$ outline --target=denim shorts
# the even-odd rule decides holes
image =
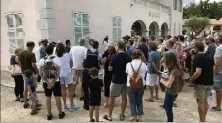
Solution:
[[[73,80],[72,76],[72,72],[67,73],[65,76],[60,76],[60,84],[72,84]]]

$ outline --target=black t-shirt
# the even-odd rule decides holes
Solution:
[[[142,51],[147,61],[148,59],[148,46],[144,43],[143,43],[139,45],[138,48],[139,49]]]
[[[214,62],[213,58],[210,55],[206,54],[198,54],[194,59],[193,65],[195,66],[193,66],[194,70],[193,70],[195,73],[196,69],[197,68],[201,68],[201,75],[196,79],[194,83],[196,84],[205,85],[213,85],[213,81],[214,67]]]
[[[112,82],[116,84],[126,84],[127,80],[126,68],[126,64],[131,61],[131,60],[130,56],[127,53],[123,52],[119,52],[121,53],[114,54],[112,57],[110,64],[111,67],[113,67],[112,74]]]
[[[90,92],[90,97],[94,98],[97,97],[98,97],[97,100],[100,96],[101,99],[101,87],[103,87],[103,81],[101,80],[102,79],[97,78],[89,80],[89,87],[88,85]]]

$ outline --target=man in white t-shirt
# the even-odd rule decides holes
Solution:
[[[80,82],[82,81],[83,72],[84,70],[83,66],[83,62],[86,56],[87,52],[87,48],[85,46],[84,48],[85,42],[85,40],[83,39],[81,39],[78,41],[79,45],[77,46],[73,46],[70,51],[71,56],[73,61],[73,65],[72,70],[73,68],[73,73],[74,89],[74,97],[76,96],[75,91],[76,87],[79,83]],[[80,100],[83,100],[83,89],[81,88]]]

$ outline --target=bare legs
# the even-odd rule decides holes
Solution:
[[[150,96],[149,101],[154,101],[154,95],[153,97],[154,93],[154,89],[155,91],[155,97],[158,101],[159,98],[158,93],[159,87],[158,86],[160,85],[157,85],[153,86],[149,86],[149,88]]]
[[[90,121],[91,121],[95,120],[93,118],[93,113],[95,109],[95,118],[96,120],[94,121],[99,122],[99,106],[90,106],[89,117],[90,115]]]
[[[222,96],[222,91],[216,91],[216,104],[217,102],[216,106],[217,108],[221,108]]]
[[[207,100],[201,100],[197,99],[198,109],[199,116],[200,120],[200,122],[205,122],[206,121],[206,117],[209,106]]]
[[[74,89],[73,88],[73,84],[69,84],[68,87],[69,93],[69,97],[71,105],[71,106],[75,105],[73,103],[73,93]],[[67,107],[66,98],[66,89],[65,84],[61,84],[62,93],[63,103],[64,101],[64,106]]]
[[[46,104],[48,115],[49,116],[51,116],[52,115],[51,110],[51,97],[46,97]],[[57,108],[60,115],[62,112],[61,104],[61,100],[60,97],[55,97]]]

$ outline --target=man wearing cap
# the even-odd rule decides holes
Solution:
[[[45,47],[47,46],[48,42],[48,40],[47,39],[43,39],[41,42],[41,45],[39,51],[40,55],[40,59],[44,58],[46,56]]]
[[[210,55],[213,59],[215,53],[216,47],[215,41],[213,37],[214,36],[208,35],[206,39],[206,43],[205,41],[206,45],[208,45],[208,47],[206,51],[206,54]]]

